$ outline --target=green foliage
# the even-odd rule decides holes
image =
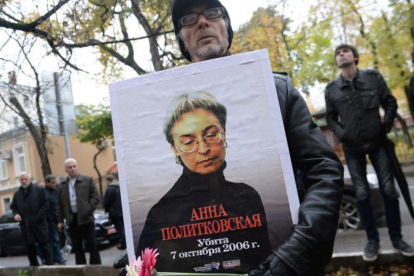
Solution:
[[[305,92],[309,86],[311,86],[317,82],[326,82],[333,77],[332,68],[334,65],[332,60],[333,52],[331,42],[333,34],[329,24],[314,25],[309,26],[305,24],[294,30],[291,29],[291,20],[278,12],[274,6],[269,6],[267,9],[261,8],[254,12],[251,20],[245,24],[236,32],[232,48],[232,52],[243,52],[266,48],[268,49],[272,65],[274,71],[285,71],[292,77],[295,85],[301,87]],[[309,22],[316,22],[318,15],[315,8],[310,14]]]
[[[99,106],[88,106],[82,105],[77,107],[78,111],[77,120],[78,128],[80,129],[80,133],[78,136],[81,142],[89,142],[95,145],[99,145],[107,139],[113,139],[113,130],[111,114],[109,107],[101,105]]]
[[[275,6],[270,6],[266,9],[260,8],[254,12],[252,18],[235,33],[232,49],[234,53],[256,50],[264,48],[268,49],[272,65],[274,71],[286,71],[292,78],[295,86],[305,92],[312,86],[318,83],[326,84],[340,74],[334,60],[334,48],[341,43],[347,43],[356,46],[360,53],[359,68],[377,68],[384,76],[390,88],[399,101],[400,107],[407,108],[404,86],[408,84],[410,73],[410,69],[407,62],[410,58],[410,53],[414,40],[414,2],[390,0],[388,7],[381,11],[371,12],[376,3],[369,0],[320,0],[309,11],[307,20],[301,24],[292,24],[291,19],[277,11]]]
[[[28,276],[29,274],[28,270],[19,270],[18,273],[19,276]]]

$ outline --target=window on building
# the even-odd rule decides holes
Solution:
[[[27,171],[26,168],[27,168],[26,166],[25,153],[23,145],[19,145],[21,146],[16,146],[14,149],[14,157],[13,159],[15,160],[14,163],[16,175],[17,176],[22,172]]]
[[[5,213],[11,210],[10,206],[11,204],[11,199],[10,197],[6,197],[2,199],[3,211],[3,213]]]
[[[0,159],[0,180],[3,180],[8,178],[7,161],[3,159]]]

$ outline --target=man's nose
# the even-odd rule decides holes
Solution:
[[[205,18],[206,17],[202,14],[200,14],[197,22],[197,28],[200,29],[204,28],[208,26],[209,26],[209,20]]]

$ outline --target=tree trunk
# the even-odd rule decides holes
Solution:
[[[99,148],[101,147],[97,146],[98,151],[94,156],[93,160],[94,168],[98,176],[99,189],[101,197],[102,199],[103,195],[102,180],[102,178],[101,174],[97,166],[97,158],[100,153],[105,149],[103,148]]]

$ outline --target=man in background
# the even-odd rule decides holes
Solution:
[[[57,224],[58,223],[56,206],[57,196],[57,191],[56,186],[57,184],[56,177],[52,175],[47,175],[45,178],[45,186],[46,194],[48,201],[47,221],[48,225],[49,243],[53,258],[53,262],[59,264],[65,264],[66,260],[62,256],[60,248],[59,238],[59,234]]]
[[[394,184],[394,174],[392,170],[393,165],[389,156],[387,145],[387,133],[391,131],[397,110],[397,101],[392,95],[383,77],[378,71],[370,69],[364,70],[358,69],[359,55],[357,50],[353,45],[341,44],[335,50],[335,61],[341,73],[339,77],[327,84],[325,95],[326,105],[326,120],[331,129],[342,143],[346,161],[356,193],[357,207],[360,214],[363,226],[367,234],[368,242],[365,248],[363,256],[364,261],[376,261],[380,243],[379,234],[375,215],[371,200],[370,188],[366,176],[366,155],[368,155],[375,169],[379,182],[380,190],[383,198],[389,235],[394,248],[400,251],[405,256],[414,256],[414,249],[402,240],[398,193]],[[384,118],[380,117],[380,105],[384,111]]]
[[[27,248],[28,258],[31,266],[39,266],[37,255],[36,242],[43,252],[46,265],[53,265],[51,252],[48,240],[48,234],[47,215],[48,203],[45,191],[45,189],[32,183],[28,172],[22,172],[19,176],[20,183],[21,185],[14,195],[13,200],[10,206],[13,212],[14,219],[20,223],[22,237]]]
[[[106,176],[106,180],[108,184],[105,194],[104,200],[104,204],[105,212],[109,214],[110,219],[114,225],[120,238],[120,246],[118,246],[118,249],[125,249],[126,247],[124,225],[122,207],[121,196],[119,182],[111,173]]]
[[[61,232],[64,226],[63,220],[65,219],[68,226],[75,256],[76,264],[86,264],[86,259],[83,244],[83,240],[85,239],[90,252],[90,264],[101,264],[101,260],[96,237],[94,218],[94,212],[99,202],[99,196],[92,177],[78,174],[78,169],[77,160],[70,158],[64,161],[65,170],[68,175],[67,178],[58,185],[57,198],[57,205],[58,227]]]
[[[412,114],[413,119],[414,121],[414,45],[411,52],[412,64],[412,66],[413,72],[410,79],[409,84],[407,88],[407,95]]]

